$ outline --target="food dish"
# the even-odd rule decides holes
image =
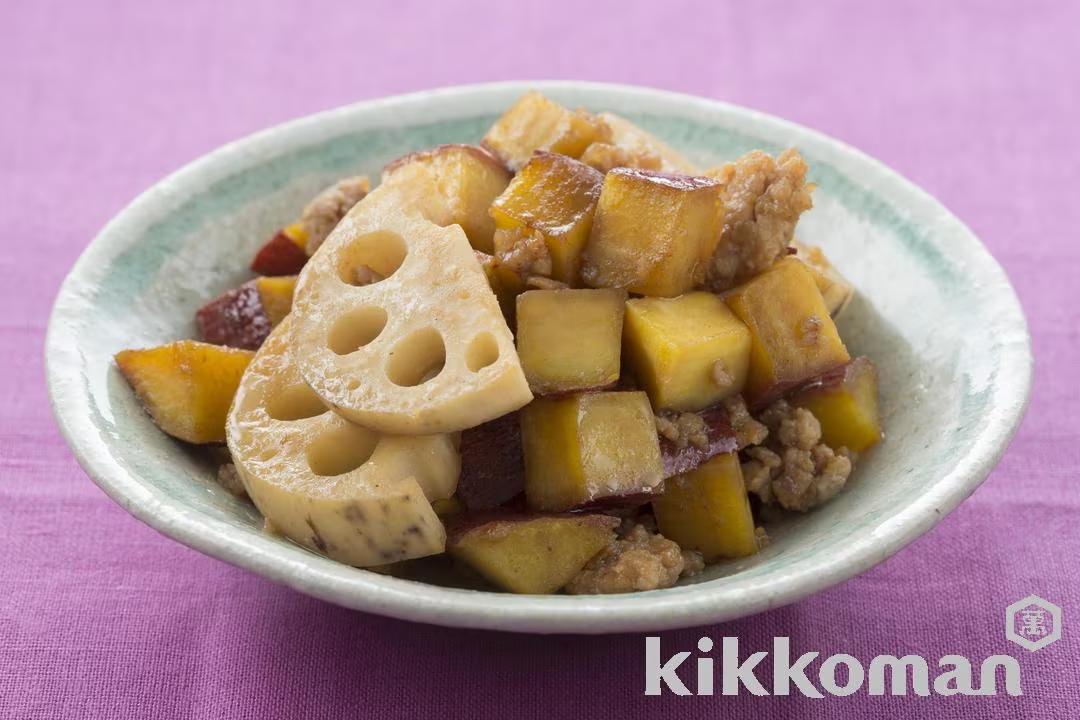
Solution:
[[[585,613],[589,612],[588,608],[592,607],[596,607],[595,604],[589,603],[591,602],[586,602],[582,600],[578,606],[583,610],[578,614]],[[741,575],[734,575],[729,586],[730,587],[736,586],[740,584],[740,580],[742,580]],[[677,623],[684,622],[675,618],[677,617],[670,617],[667,619],[660,621],[662,624]],[[606,107],[615,107],[615,109],[625,111],[624,108],[616,107],[614,106],[618,104],[613,105],[609,103]],[[783,583],[774,587],[773,589],[778,589],[783,590]],[[760,566],[756,566],[753,568],[751,568],[750,573],[752,575],[757,574],[753,571]],[[813,137],[810,137],[811,142],[810,143],[811,148],[814,146]],[[806,147],[803,142],[799,141],[798,144],[801,147]],[[857,311],[859,310],[858,305],[858,301],[856,301],[856,307],[853,309]],[[887,410],[889,405],[888,400],[888,396],[886,399]],[[856,285],[858,285],[858,277],[855,277]],[[708,580],[712,580],[709,578],[702,578],[703,581]],[[765,122],[763,126],[767,126],[769,122]],[[386,579],[388,583],[394,579]],[[770,553],[773,553],[773,548],[770,548]],[[769,558],[765,559],[771,559],[771,557],[778,557],[773,555]],[[864,486],[860,483],[859,486],[861,488]],[[558,603],[561,608],[563,603]],[[608,99],[614,96],[608,95]],[[556,603],[552,603],[552,607],[554,607]],[[519,603],[517,607],[523,607]],[[625,614],[623,617],[623,621],[625,621]],[[892,419],[890,419],[890,427],[891,425]],[[718,590],[720,588],[714,588],[714,590]],[[674,589],[670,592],[675,593]],[[1014,406],[1013,410],[1014,412],[1016,408]],[[1008,293],[1006,298],[1004,299],[1008,299]],[[663,593],[667,593],[666,589]],[[555,598],[551,598],[551,600],[555,600]],[[781,543],[784,540],[781,538]],[[820,146],[818,149],[820,153]],[[556,612],[562,612],[560,611],[553,611]],[[623,607],[629,607],[628,605]],[[711,582],[707,584],[712,584]],[[682,618],[685,620],[685,617]],[[836,257],[834,253],[834,257]],[[847,268],[844,269],[847,270]]]
[[[770,507],[805,512],[839,494],[859,457],[881,440],[877,369],[867,356],[851,359],[834,321],[854,293],[820,248],[794,245],[798,217],[813,206],[807,165],[795,148],[773,157],[758,149],[704,172],[658,138],[618,114],[571,110],[533,90],[512,103],[476,145],[452,144],[409,153],[385,166],[375,191],[366,177],[341,178],[314,196],[294,222],[274,233],[250,263],[262,275],[210,301],[195,313],[201,338],[116,353],[116,364],[158,427],[179,440],[199,445],[227,441],[227,458],[217,470],[222,486],[254,501],[269,531],[340,562],[407,578],[445,554],[445,571],[510,592],[598,594],[664,589],[717,561],[753,556],[768,540],[760,521]],[[480,438],[460,452],[462,433]]]

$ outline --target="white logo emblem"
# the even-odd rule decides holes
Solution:
[[[1033,652],[1051,644],[1061,637],[1062,612],[1060,607],[1035,595],[1031,595],[1008,606],[1006,610],[1006,635],[1007,639]]]

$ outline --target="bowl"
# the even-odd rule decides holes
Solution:
[[[224,146],[152,186],[109,222],[81,256],[59,291],[45,344],[50,399],[60,427],[80,465],[107,494],[137,518],[192,548],[331,602],[364,611],[442,625],[519,631],[593,633],[658,630],[724,621],[795,601],[867,570],[927,531],[975,489],[999,459],[1022,417],[1030,390],[1032,359],[1025,318],[1005,274],[970,230],[933,198],[880,163],[839,141],[783,120],[720,102],[643,88],[576,82],[532,82],[456,87],[366,102],[303,118]],[[193,311],[208,299],[248,278],[247,264],[255,248],[325,184],[358,170],[376,177],[383,164],[407,152],[449,142],[477,142],[493,119],[531,87],[567,105],[622,113],[706,166],[758,147],[773,152],[796,145],[810,163],[815,206],[798,225],[799,239],[822,246],[859,294],[839,322],[852,354],[869,354],[879,367],[886,439],[860,461],[853,479],[838,497],[810,514],[786,516],[769,527],[773,542],[754,558],[717,565],[671,589],[611,596],[519,596],[414,582],[347,566],[265,533],[255,507],[218,487],[208,458],[158,431],[111,361],[115,351],[194,336]]]

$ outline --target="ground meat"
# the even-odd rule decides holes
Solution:
[[[768,504],[773,502],[772,481],[774,473],[778,473],[783,464],[781,457],[764,446],[752,446],[746,449],[745,454],[749,459],[742,463],[742,471],[745,485],[749,493],[755,494],[764,502]]]
[[[759,550],[763,549],[771,543],[771,539],[764,528],[759,526],[755,528],[755,540]]]
[[[633,531],[637,526],[641,526],[649,533],[654,534],[658,533],[658,528],[654,516],[650,513],[639,514],[639,508],[632,508],[630,513],[623,517],[621,526],[617,529],[617,534],[619,538],[625,537]]]
[[[767,427],[753,418],[750,414],[741,395],[735,395],[725,399],[723,403],[740,449],[753,445],[759,445],[766,440],[768,433]]]
[[[661,535],[650,533],[643,524],[634,524],[631,530],[592,559],[564,588],[569,594],[608,594],[651,590],[669,587],[674,584],[687,568],[687,559],[679,545]],[[697,562],[691,557],[692,566],[697,569]]]
[[[684,565],[683,571],[681,577],[688,577],[696,575],[702,572],[706,565],[703,557],[701,553],[693,550],[682,550]]]
[[[536,275],[548,277],[552,274],[552,260],[542,234],[538,231],[525,228],[516,228],[512,230],[500,230],[496,232],[494,240],[495,257],[500,264],[516,273],[524,279]]]
[[[625,167],[648,170],[658,171],[662,169],[662,160],[658,154],[642,150],[632,150],[608,143],[594,142],[588,146],[581,156],[580,161],[601,172],[605,173],[617,167]]]
[[[656,427],[659,434],[680,449],[692,445],[704,450],[709,448],[708,426],[700,414],[694,413],[671,412],[659,414],[654,416]]]
[[[801,214],[812,206],[811,193],[813,186],[806,182],[807,164],[795,149],[788,149],[775,158],[757,149],[706,174],[723,183],[722,196],[725,212],[722,234],[709,271],[708,284],[714,291],[724,290],[766,269],[786,253],[793,238],[795,226]]]
[[[340,221],[370,190],[370,182],[366,176],[356,176],[344,179],[319,193],[304,209],[298,222],[307,236],[306,243],[306,251],[309,256],[314,253]]]
[[[809,410],[790,406],[785,400],[779,400],[762,413],[760,420],[768,426],[770,445],[751,447],[744,452],[746,459],[742,466],[744,481],[749,492],[756,494],[765,503],[777,503],[787,509],[805,511],[832,498],[845,484],[853,467],[853,455],[845,448],[836,451],[821,442],[821,425]]]
[[[246,491],[234,464],[232,463],[224,463],[218,467],[216,479],[220,486],[230,493],[239,497],[246,497]]]

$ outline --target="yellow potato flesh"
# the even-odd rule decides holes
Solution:
[[[517,297],[517,348],[525,375],[534,394],[541,395],[610,386],[618,380],[620,373],[620,355],[626,292],[618,290],[565,289],[529,291]]]
[[[643,298],[628,300],[624,328],[624,351],[635,376],[648,393],[654,408],[658,410],[696,411],[712,406],[727,397],[741,392],[747,376],[751,341],[750,332],[721,299],[711,293],[695,292],[676,298]],[[717,362],[721,367],[722,373],[717,373]]]
[[[744,392],[748,403],[760,407],[800,384],[848,362],[850,358],[812,276],[803,263],[789,256],[748,282],[731,290],[725,297],[727,304],[751,332],[750,364]]]
[[[692,471],[666,480],[664,494],[652,502],[654,514],[661,534],[679,544],[683,549],[701,552],[705,561],[710,562],[723,558],[736,558],[751,555],[758,551],[754,521],[736,452],[719,455]]]
[[[664,476],[652,409],[644,392],[575,393],[567,397],[536,399],[521,412],[521,421],[525,468],[525,492],[529,507],[540,510],[560,511],[600,501],[616,501],[621,497],[650,494],[659,484]]]

